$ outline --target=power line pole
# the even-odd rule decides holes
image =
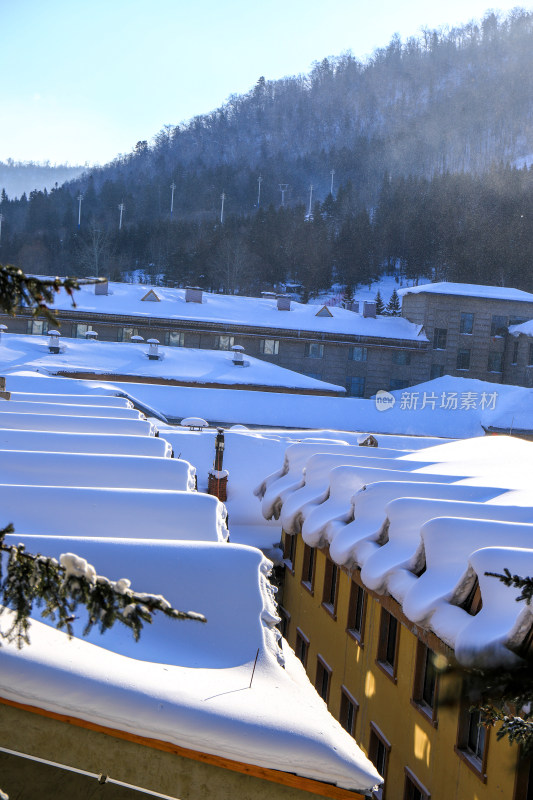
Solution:
[[[77,198],[78,200],[79,205],[78,214],[78,229],[80,229],[81,225],[81,205],[83,197],[83,193],[82,195],[81,191]]]
[[[173,211],[174,197],[174,193],[176,186],[175,182],[172,182],[170,186],[171,190],[171,198],[170,215],[172,218]]]
[[[1,212],[0,214],[0,245],[1,243],[1,238],[2,222],[5,218],[3,214]]]
[[[312,204],[313,184],[310,184],[310,191],[309,206],[307,218],[310,220],[312,219]]]
[[[221,195],[221,207],[220,222],[222,226],[223,224],[224,204],[224,203],[226,196],[224,190]]]
[[[330,192],[333,197],[333,181],[335,173],[335,171],[333,168],[330,173],[331,175],[331,185]]]
[[[279,184],[279,188],[281,192],[281,204],[283,208],[285,204],[285,192],[287,191],[289,184]]]
[[[122,227],[122,223],[123,213],[125,209],[125,205],[122,201],[118,206],[119,212],[120,210],[119,225],[119,231],[120,231]]]
[[[260,205],[261,187],[261,184],[263,180],[262,176],[260,175],[258,178],[258,194],[257,205],[258,209]]]

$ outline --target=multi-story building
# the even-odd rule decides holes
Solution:
[[[347,388],[347,396],[372,397],[379,389],[397,390],[447,374],[496,382],[529,385],[529,351],[521,353],[507,329],[533,318],[533,295],[514,289],[451,283],[438,283],[400,289],[403,298],[402,317],[376,316],[375,303],[354,303],[348,308],[301,304],[286,297],[264,292],[261,298],[215,295],[197,288],[173,289],[130,284],[108,283],[83,287],[76,295],[76,308],[65,294],[57,299],[56,308],[63,336],[84,338],[89,331],[96,331],[101,341],[128,341],[134,336],[158,339],[162,345],[194,348],[228,350],[235,345],[243,346],[248,354],[323,381]],[[22,309],[16,318],[0,317],[13,333],[45,334],[47,323]]]

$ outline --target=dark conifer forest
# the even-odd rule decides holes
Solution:
[[[246,95],[230,97],[221,108],[176,126],[166,126],[150,142],[138,141],[132,152],[53,189],[11,199],[3,190],[0,201],[1,227],[0,262],[17,264],[27,271],[44,274],[107,275],[119,279],[139,269],[149,279],[176,286],[192,283],[225,292],[256,293],[288,279],[301,284],[307,297],[339,282],[350,288],[389,270],[408,277],[498,284],[533,290],[533,164],[533,13],[516,10],[504,18],[489,12],[481,23],[444,31],[426,31],[403,42],[397,37],[363,63],[348,53],[316,62],[309,74],[270,81],[262,77]]]

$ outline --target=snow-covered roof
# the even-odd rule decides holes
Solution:
[[[362,582],[371,590],[397,599],[409,620],[435,633],[464,663],[479,665],[516,663],[520,657],[514,652],[533,624],[533,611],[515,601],[517,590],[503,590],[477,571],[487,562],[476,553],[486,547],[511,547],[509,559],[499,562],[497,572],[520,560],[513,556],[514,548],[521,548],[533,563],[533,493],[529,490],[533,459],[533,443],[507,437],[490,437],[446,443],[409,453],[398,451],[396,457],[370,457],[354,457],[355,447],[338,448],[337,453],[323,454],[323,444],[309,445],[291,460],[291,450],[304,445],[288,447],[284,467],[262,481],[257,490],[265,516],[278,513],[287,533],[301,536],[311,546],[329,545],[330,558],[349,569],[360,568]],[[495,622],[493,626],[490,613],[477,616],[462,607],[475,581],[479,580],[483,603],[496,591],[500,604],[488,603]],[[516,566],[513,571],[523,574],[523,567]]]
[[[451,282],[438,282],[415,286],[405,287],[398,290],[398,295],[403,296],[410,294],[428,293],[480,298],[492,300],[519,301],[533,303],[533,294],[517,289],[504,287],[457,283]]]
[[[14,643],[3,642],[0,652],[0,697],[22,704],[240,762],[286,772],[366,793],[382,779],[351,737],[329,713],[290,647],[278,645],[277,615],[273,588],[267,579],[272,565],[258,549],[226,542],[225,507],[214,497],[192,490],[193,466],[167,458],[169,444],[155,457],[124,455],[119,445],[130,440],[165,441],[160,437],[54,431],[51,421],[75,420],[79,403],[63,403],[61,414],[5,413],[4,418],[27,420],[26,430],[7,430],[8,450],[0,433],[0,502],[4,516],[14,522],[16,532],[8,541],[25,543],[28,550],[57,557],[66,552],[78,552],[112,580],[127,575],[137,590],[162,592],[176,608],[197,610],[209,617],[207,624],[177,623],[158,617],[145,629],[139,646],[123,627],[104,637],[93,631],[85,641],[81,636],[85,620],[74,621],[76,638],[71,641],[36,614],[30,629],[31,644],[19,650]],[[78,396],[92,395],[95,410],[108,401],[108,396],[95,400],[100,389],[85,382],[23,376],[9,405],[31,406],[26,389],[35,384],[43,389],[35,406],[56,406],[60,388]],[[178,430],[183,442],[202,444],[205,458],[213,457],[213,432]],[[43,451],[43,439],[60,437],[62,450]],[[30,426],[45,416],[51,429],[42,433]],[[80,439],[97,442],[89,456]],[[0,619],[2,626],[10,626],[8,613]],[[168,486],[173,477],[184,489]],[[257,663],[252,684],[250,680],[256,656]],[[41,446],[33,451],[33,436]],[[109,417],[117,424],[125,420]]]
[[[234,366],[232,353],[225,351],[159,346],[160,359],[149,359],[147,344],[87,341],[80,339],[61,338],[60,354],[49,353],[48,337],[27,336],[18,334],[3,334],[0,343],[0,365],[4,375],[14,369],[44,369],[48,373],[87,373],[101,375],[134,376],[187,383],[256,386],[325,392],[344,393],[346,388],[324,382],[262,360],[246,355],[243,366]]]
[[[340,307],[328,307],[332,315],[317,316],[317,306],[291,301],[290,311],[278,311],[277,299],[259,298],[215,294],[203,292],[203,303],[186,302],[184,289],[153,287],[160,302],[141,301],[149,287],[137,284],[109,283],[109,295],[96,295],[93,286],[83,286],[75,295],[77,311],[106,315],[119,315],[150,319],[160,319],[212,323],[278,330],[315,332],[422,341],[427,341],[421,327],[401,318],[380,317],[368,318]],[[72,300],[62,291],[55,299],[54,308],[72,312]]]
[[[528,321],[517,325],[513,325],[508,328],[509,335],[517,336],[523,334],[530,337],[533,336],[533,319]]]

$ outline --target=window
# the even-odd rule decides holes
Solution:
[[[167,331],[165,334],[164,342],[166,346],[183,347],[184,345],[184,332],[180,331]]]
[[[390,743],[384,736],[380,730],[372,721],[370,725],[371,729],[370,734],[368,755],[369,759],[374,765],[382,778],[386,781],[386,775],[390,751],[391,747]],[[373,792],[373,796],[380,800],[384,800],[384,789],[382,785],[379,789]]]
[[[309,640],[301,630],[297,628],[296,638],[295,653],[296,655],[305,668],[307,665],[307,660],[309,648]]]
[[[315,549],[306,544],[305,543],[304,552],[302,574],[302,583],[309,591],[313,592],[315,564]]]
[[[456,367],[457,370],[469,370],[470,366],[470,349],[460,349],[457,354],[457,358]]]
[[[409,365],[411,362],[411,354],[409,351],[397,350],[392,352],[392,363],[399,365]]]
[[[507,332],[507,323],[508,321],[506,316],[493,315],[491,323],[491,337],[501,336],[505,336]]]
[[[86,339],[86,333],[93,330],[93,325],[79,323],[72,326],[72,338]]]
[[[309,342],[305,344],[305,356],[311,358],[323,358],[324,352],[324,345],[320,343],[316,342]]]
[[[365,377],[353,376],[349,378],[346,386],[349,396],[356,397],[363,397],[365,390]]]
[[[349,359],[356,361],[367,361],[368,355],[368,351],[366,347],[358,346],[354,346],[349,348]]]
[[[293,573],[294,571],[295,556],[297,541],[297,536],[288,534],[284,531],[283,548],[283,556],[285,564]]]
[[[121,328],[118,328],[117,335],[117,341],[122,342],[130,342],[133,335],[134,336],[138,336],[139,332],[138,328],[134,327],[125,327]]]
[[[28,320],[27,333],[30,335],[45,335],[48,330],[48,320],[43,320],[32,319]]]
[[[528,365],[531,366],[533,365],[533,344],[530,344],[529,346],[529,350]]]
[[[444,375],[444,366],[442,365],[436,364],[432,364],[430,370],[430,380],[433,380]]]
[[[460,333],[469,335],[473,333],[474,314],[469,312],[462,312],[460,316]]]
[[[418,780],[409,768],[405,767],[405,779],[404,800],[430,800],[430,795],[428,791]]]
[[[465,697],[461,705],[456,751],[472,768],[482,780],[486,781],[486,765],[489,730],[480,724],[481,716],[479,708],[471,710],[469,702]]]
[[[511,363],[516,366],[518,359],[519,343],[518,339],[514,341],[513,345],[512,358]]]
[[[413,688],[413,700],[420,710],[428,716],[434,722],[436,721],[437,699],[437,674],[434,663],[434,654],[423,642],[419,641],[417,647],[414,685]]]
[[[385,671],[391,677],[395,680],[396,671],[399,633],[399,626],[396,618],[382,607],[381,614],[380,629],[378,649],[378,663]]]
[[[347,632],[351,635],[361,644],[364,637],[364,629],[366,606],[366,590],[352,579],[349,603],[348,613]]]
[[[401,390],[409,386],[409,381],[405,379],[391,378],[390,381],[390,391]]]
[[[338,584],[338,566],[327,556],[326,562],[322,604],[330,614],[334,616],[336,615],[336,611]]]
[[[320,655],[317,658],[317,666],[315,684],[315,688],[326,704],[328,703],[331,680],[331,676],[332,670],[323,659]]]
[[[278,626],[279,629],[283,638],[287,640],[289,632],[289,625],[291,616],[287,610],[278,604],[278,608],[277,608],[280,619]]]
[[[502,372],[503,354],[499,352],[489,351],[488,362],[488,371],[493,372]]]
[[[343,727],[350,735],[355,736],[355,726],[359,705],[355,699],[346,688],[342,685],[341,689],[340,722]]]
[[[234,337],[229,335],[219,335],[215,337],[215,349],[222,350],[230,350],[234,345]]]
[[[435,328],[434,330],[433,349],[440,350],[446,349],[447,333],[447,329],[439,328]]]
[[[268,355],[278,355],[279,351],[279,340],[273,339],[261,339],[259,343],[259,349],[261,354]]]

